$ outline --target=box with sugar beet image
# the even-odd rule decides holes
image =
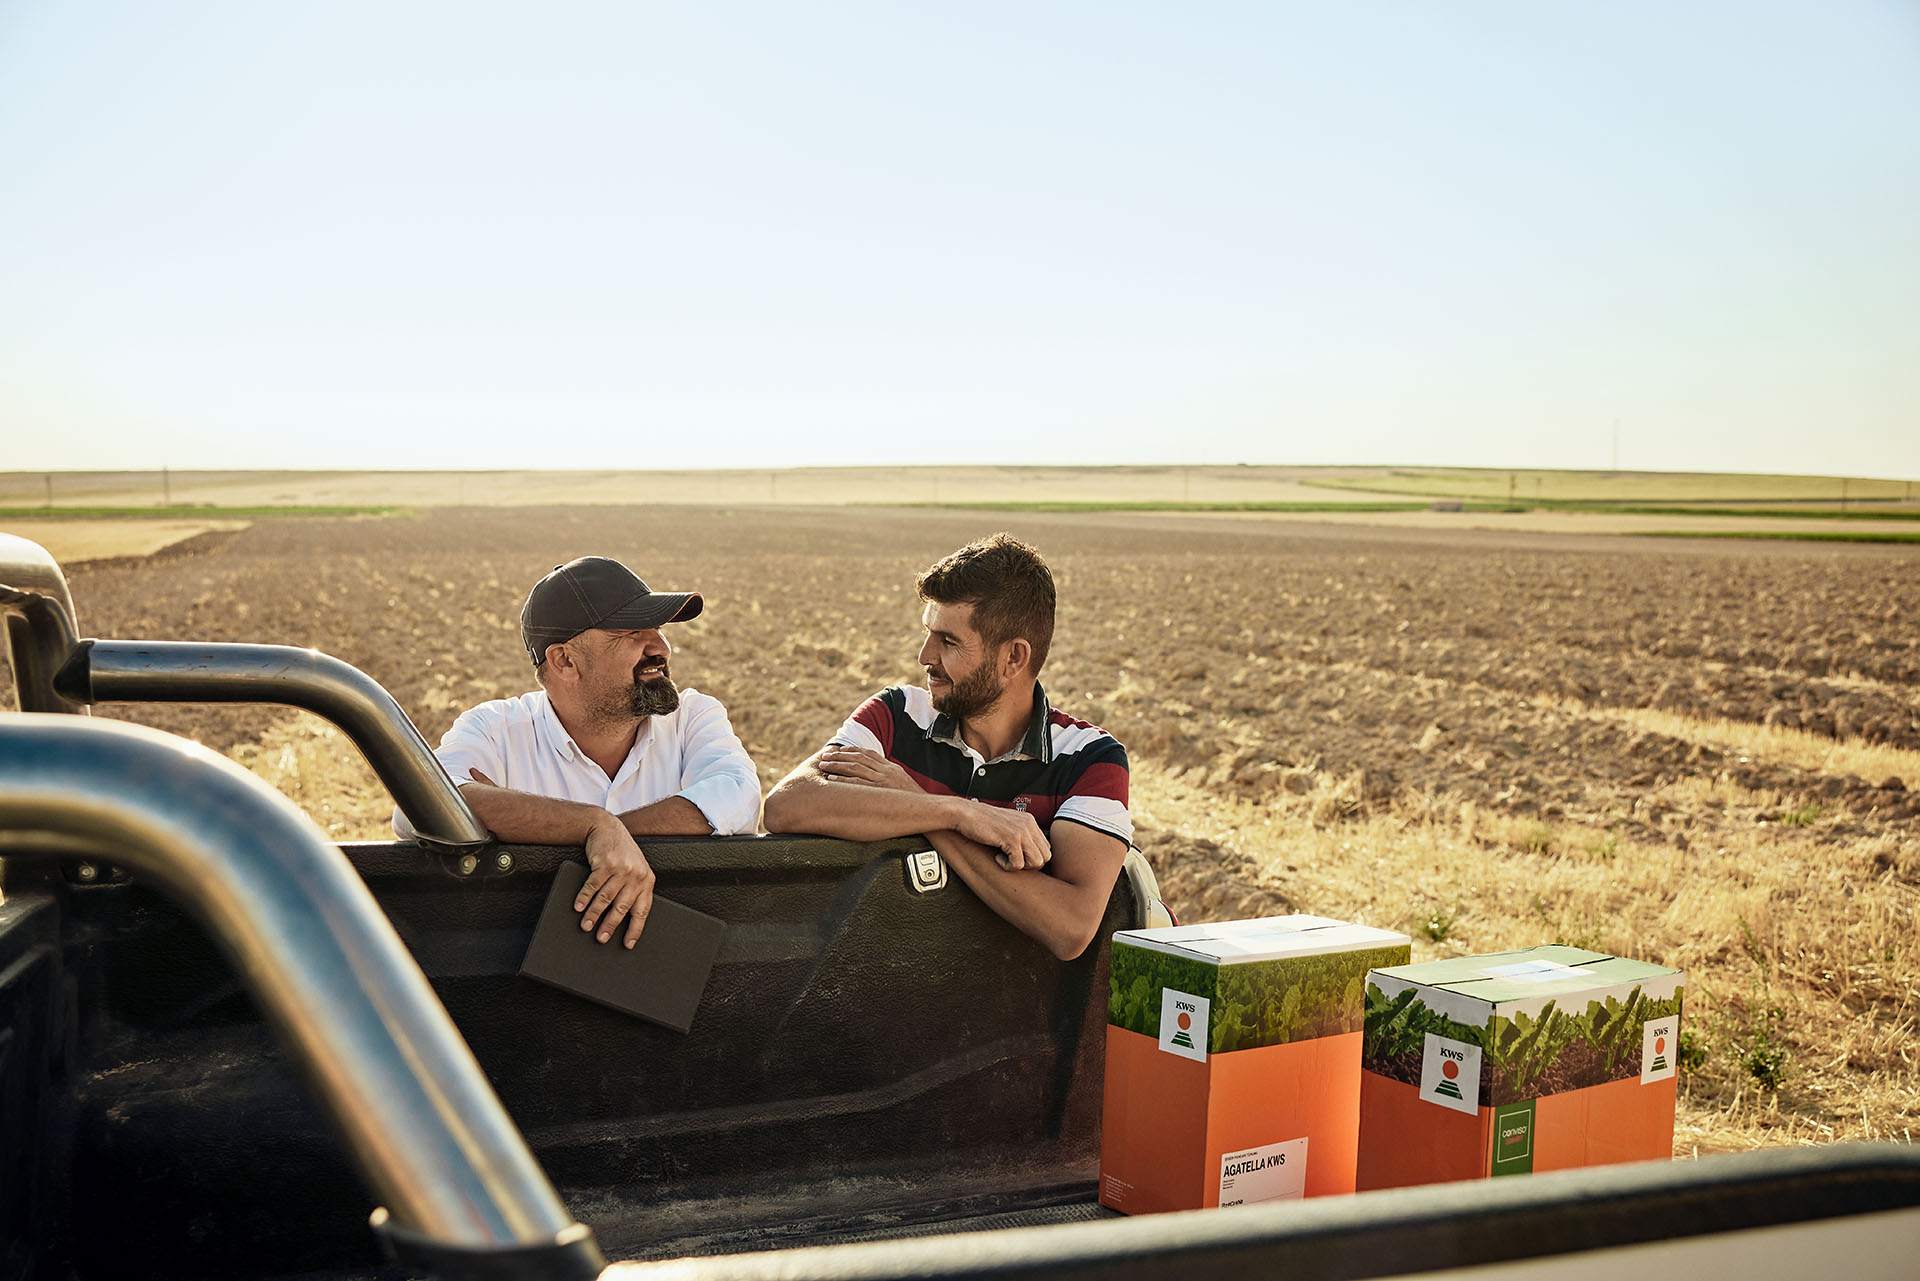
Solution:
[[[1369,970],[1407,962],[1411,943],[1403,934],[1306,915],[1117,932],[1111,950],[1100,1181],[1101,1203],[1129,1214],[1243,1204],[1354,1191],[1365,977]]]
[[[1380,969],[1367,978],[1357,1186],[1363,1190],[1671,1157],[1684,975],[1668,967],[1560,945]]]

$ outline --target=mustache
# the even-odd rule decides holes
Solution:
[[[663,657],[640,660],[633,669],[633,676],[636,682],[655,676],[671,676],[668,660]]]

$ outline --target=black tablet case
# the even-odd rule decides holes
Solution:
[[[607,943],[599,943],[596,932],[583,931],[573,904],[588,872],[584,864],[564,861],[559,867],[519,973],[683,1033],[689,1030],[726,928],[723,921],[656,895],[636,948],[624,947],[625,918]]]

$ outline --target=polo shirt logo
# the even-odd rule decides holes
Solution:
[[[1015,799],[1013,806],[1016,811],[1025,812],[1028,810],[1028,797],[1022,796]]]

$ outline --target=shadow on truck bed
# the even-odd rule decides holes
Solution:
[[[906,855],[924,844],[751,837],[649,842],[664,894],[727,921],[729,930],[691,1032],[684,1036],[516,975],[558,861],[579,851],[499,845],[461,876],[461,857],[406,844],[348,846],[344,851],[395,925],[570,1209],[595,1229],[609,1257],[639,1258],[739,1249],[892,1223],[1089,1201],[1097,1162],[1106,947],[1064,965],[992,913],[958,882],[924,895],[908,888]],[[42,866],[37,888],[14,876],[0,920],[0,1003],[54,1014],[38,1034],[56,1055],[20,1045],[0,1073],[15,1115],[37,1098],[48,1186],[63,1189],[23,1227],[83,1276],[231,1276],[369,1266],[379,1257],[366,1220],[374,1205],[238,979],[200,929],[164,899],[90,862]],[[1139,923],[1126,881],[1117,886],[1100,937]],[[6,1128],[6,1168],[30,1165],[22,1120]],[[111,1234],[89,1231],[90,1207],[115,1207]]]

